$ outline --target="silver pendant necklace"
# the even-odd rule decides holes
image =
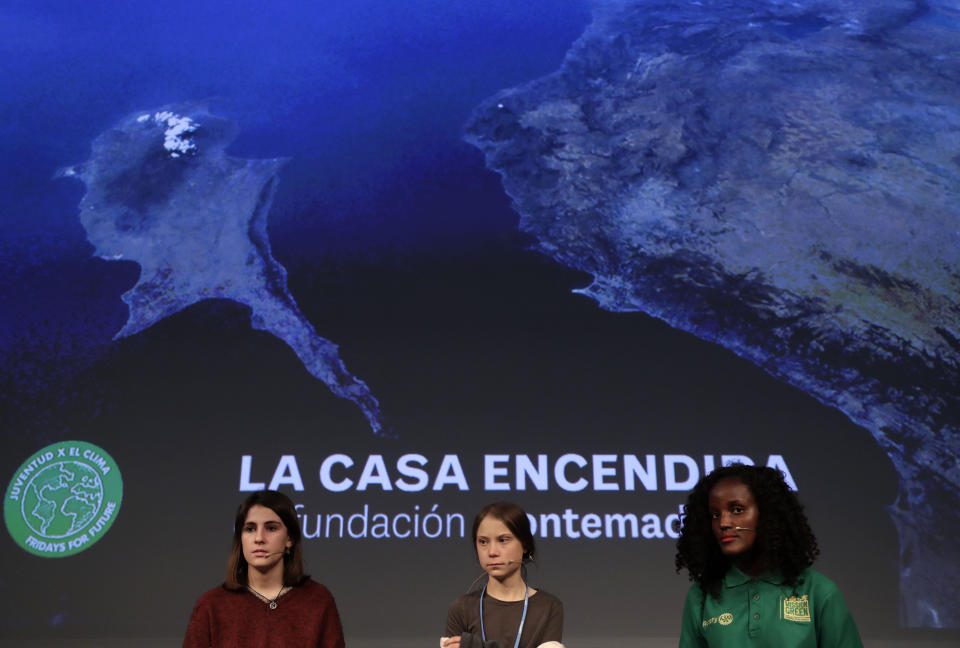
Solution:
[[[247,589],[254,594],[264,602],[268,603],[268,607],[272,610],[274,610],[278,607],[277,600],[283,592],[286,587],[282,585],[280,590],[274,598],[270,599],[254,589],[251,586],[247,585]]]

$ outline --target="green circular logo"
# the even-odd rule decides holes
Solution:
[[[64,557],[83,551],[102,537],[110,527],[118,514],[122,498],[122,478],[116,463],[104,450],[95,445],[80,441],[64,441],[43,448],[25,461],[15,473],[7,489],[4,501],[4,519],[10,535],[26,551],[42,557]]]

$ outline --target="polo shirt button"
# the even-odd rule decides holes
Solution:
[[[754,614],[754,620],[759,620],[760,616],[759,614]]]
[[[759,594],[754,594],[753,596],[753,600],[758,601],[760,597],[759,598]]]

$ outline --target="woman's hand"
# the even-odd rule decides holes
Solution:
[[[458,636],[446,638],[441,641],[441,648],[459,648],[461,643],[461,638],[458,634]]]

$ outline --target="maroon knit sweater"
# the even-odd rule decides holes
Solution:
[[[183,648],[345,648],[340,618],[333,597],[326,587],[308,579],[304,584],[293,588],[277,600],[277,608],[272,611],[266,603],[247,590],[232,591],[220,586],[205,593],[196,603],[183,644]]]

